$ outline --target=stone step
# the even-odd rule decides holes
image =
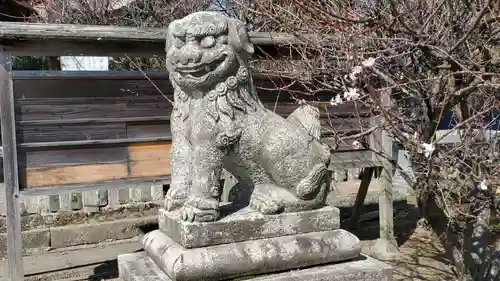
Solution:
[[[229,280],[276,281],[357,281],[361,280],[366,281],[393,281],[393,272],[390,266],[367,256],[361,255],[358,259],[340,263],[323,265],[309,268],[278,273],[255,276],[247,276]],[[155,263],[145,252],[122,255],[118,257],[120,281],[172,281]],[[199,279],[205,281],[210,281],[206,279]]]
[[[360,240],[353,234],[341,229],[328,231],[316,232],[245,241],[234,243],[187,249],[178,244],[158,229],[145,235],[143,242],[145,251],[170,278],[178,280],[191,281],[208,280],[213,281],[224,280],[241,276],[261,274],[290,270],[314,266],[321,264],[351,260],[359,257],[361,250]]]
[[[340,225],[340,213],[338,208],[328,206],[319,209],[290,213],[283,213],[272,215],[264,215],[248,207],[229,214],[214,222],[187,222],[180,219],[180,211],[167,212],[164,210],[160,210],[159,221],[159,228],[168,236],[173,240],[186,248],[191,248],[239,242],[243,241],[277,237],[282,236],[339,229]]]
[[[112,277],[117,277],[117,264],[116,259],[118,255],[137,252],[142,250],[142,245],[139,241],[140,237],[123,241],[103,243],[89,246],[82,246],[67,248],[63,250],[57,250],[23,257],[23,262],[25,274],[25,281],[51,281],[68,279],[79,280],[84,280],[95,277],[101,276]],[[8,280],[8,262],[5,260],[0,263],[0,281]]]

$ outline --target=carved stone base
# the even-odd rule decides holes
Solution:
[[[160,229],[173,240],[186,248],[193,248],[267,238],[316,232],[333,230],[339,228],[340,220],[339,209],[327,206],[320,209],[291,213],[285,213],[274,215],[264,215],[257,211],[247,208],[232,213],[215,222],[208,222],[204,223],[196,222],[188,222],[180,220],[180,211],[168,212],[164,210],[160,210],[159,221]],[[231,205],[224,206],[230,214],[230,212]],[[225,210],[221,209],[223,216]]]
[[[244,280],[261,281],[361,281],[391,281],[393,273],[391,267],[381,262],[366,256],[361,256],[354,260],[346,262],[321,266],[311,267],[310,268],[271,274],[256,276],[247,276]],[[125,254],[118,257],[119,272],[121,281],[174,281],[166,275],[146,253],[141,252],[139,253]],[[219,279],[207,279],[200,277],[198,281],[213,281]]]
[[[329,263],[349,260],[359,257],[361,249],[359,239],[352,233],[339,229],[330,231],[318,232],[247,241],[235,243],[190,249],[186,249],[171,239],[159,230],[149,232],[143,239],[144,248],[148,255],[170,279],[177,281],[224,280],[237,277],[276,272],[302,268]]]

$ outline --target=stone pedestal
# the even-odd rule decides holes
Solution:
[[[160,211],[159,219],[160,229],[146,234],[143,240],[144,252],[118,256],[120,276],[123,281],[161,280],[168,281],[212,281],[237,279],[268,280],[308,280],[312,281],[343,280],[370,280],[387,281],[392,280],[392,269],[383,263],[361,255],[360,242],[355,235],[339,228],[339,212],[337,208],[325,207],[321,209],[294,213],[286,213],[275,215],[263,215],[250,209],[245,209],[235,212],[228,211],[228,215],[215,222],[201,223],[197,222],[191,223],[180,220],[178,212]]]

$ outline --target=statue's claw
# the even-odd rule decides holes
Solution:
[[[264,195],[255,190],[254,191],[250,199],[250,207],[264,214],[274,214],[279,213],[281,208],[279,203],[275,200],[274,200],[270,197]]]
[[[182,207],[185,203],[187,199],[188,192],[187,188],[178,186],[176,187],[172,186],[167,192],[167,193],[164,200],[164,208],[168,211],[172,211]]]
[[[194,222],[192,221],[203,222],[209,222],[217,220],[219,216],[219,202],[212,198],[205,198],[195,197],[188,200],[184,206],[181,212],[181,219],[185,221]]]
[[[166,196],[164,200],[164,206],[166,211],[172,211],[180,208],[184,205],[185,201],[186,200],[179,199],[175,199],[171,197],[167,196]]]

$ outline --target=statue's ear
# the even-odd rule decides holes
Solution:
[[[230,18],[228,22],[228,35],[229,43],[235,48],[237,52],[245,51],[249,55],[254,54],[254,48],[252,43],[250,42],[248,34],[244,25],[242,21],[238,20],[239,19]]]
[[[167,34],[165,50],[167,52],[169,51],[174,41],[173,31],[175,24],[176,26],[176,22],[174,19],[168,26],[167,30]]]
[[[174,31],[178,28],[179,28],[179,20],[174,20],[168,25],[167,32],[167,36],[166,41],[165,50],[167,57],[166,66],[168,71],[171,71],[171,63],[168,59],[168,53],[171,49],[174,43],[174,39],[175,39],[174,35]]]

